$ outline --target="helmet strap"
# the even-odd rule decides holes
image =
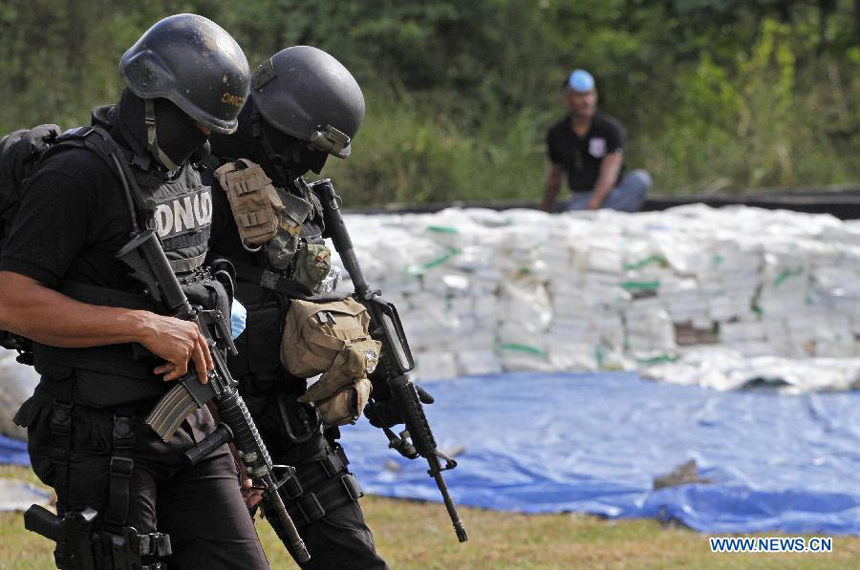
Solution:
[[[288,181],[287,170],[282,156],[275,151],[270,141],[266,135],[262,127],[262,120],[259,111],[255,108],[251,115],[251,120],[252,128],[251,133],[253,137],[258,140],[276,173],[280,178],[284,182]]]
[[[145,121],[147,128],[147,145],[148,149],[159,162],[166,168],[171,176],[180,170],[180,166],[176,165],[158,145],[157,132],[157,125],[154,99],[145,99]]]

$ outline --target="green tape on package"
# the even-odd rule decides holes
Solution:
[[[621,283],[621,287],[628,291],[639,290],[653,290],[655,291],[659,289],[660,283],[658,279],[657,281],[627,281]]]
[[[537,356],[546,357],[546,353],[538,348],[532,346],[515,343],[503,343],[499,345],[499,349],[503,351],[507,351],[520,352]]]
[[[666,264],[667,260],[662,256],[656,254],[637,262],[626,264],[625,267],[626,270],[633,270],[640,269],[647,266],[656,264],[661,266]]]

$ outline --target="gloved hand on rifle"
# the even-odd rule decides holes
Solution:
[[[400,410],[397,406],[397,402],[391,397],[387,389],[379,389],[377,385],[374,386],[374,399],[365,406],[364,413],[373,426],[379,428],[389,428],[395,425],[404,423],[404,419]],[[416,384],[416,387],[421,403],[427,405],[433,404],[435,400],[428,392]]]

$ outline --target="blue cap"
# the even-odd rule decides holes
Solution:
[[[584,70],[580,69],[575,69],[570,75],[568,81],[568,87],[573,90],[580,92],[585,92],[590,91],[595,88],[595,81],[591,74]]]

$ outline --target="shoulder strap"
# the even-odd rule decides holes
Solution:
[[[139,230],[137,212],[143,212],[140,196],[140,189],[128,165],[124,159],[122,151],[118,144],[105,129],[99,126],[89,126],[76,128],[65,132],[58,138],[54,148],[70,147],[85,148],[97,154],[119,178],[124,188],[133,230],[136,234]]]
[[[210,154],[210,155],[198,163],[201,166],[213,173],[221,166],[222,162],[220,158]],[[227,161],[232,163],[232,160]]]

